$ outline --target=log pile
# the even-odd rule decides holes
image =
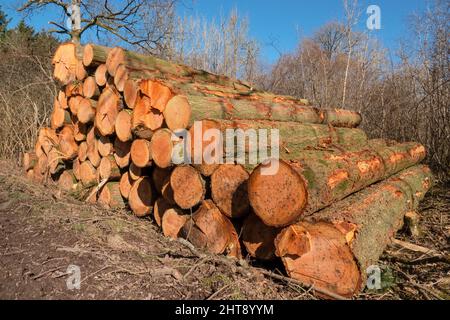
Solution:
[[[425,148],[419,144],[367,139],[365,132],[357,128],[361,121],[360,114],[348,110],[320,109],[309,105],[308,101],[256,90],[247,83],[118,48],[111,48],[90,44],[83,47],[66,42],[58,48],[53,58],[54,78],[61,87],[54,101],[49,127],[40,129],[34,150],[23,155],[23,165],[28,177],[40,183],[54,181],[64,190],[88,202],[112,209],[129,208],[138,217],[150,216],[166,237],[186,239],[196,246],[211,252],[237,258],[248,256],[262,260],[281,259],[289,276],[320,289],[347,297],[355,295],[364,288],[366,268],[377,261],[389,240],[402,225],[404,215],[414,210],[431,185],[432,175],[428,168],[418,164],[425,158]],[[279,129],[279,140],[253,148],[247,143],[226,153],[235,157],[239,150],[243,161],[209,163],[202,154],[212,142],[222,145],[226,141],[215,141],[216,137],[207,137],[210,129],[223,134],[230,131]],[[258,152],[269,153],[275,148],[280,151],[278,159],[257,159]],[[177,163],[175,155],[198,161]],[[216,160],[226,160],[225,154],[215,154]],[[273,167],[278,169],[271,174],[265,172]],[[182,129],[190,135],[184,136],[178,134]],[[257,163],[248,161],[256,156]]]

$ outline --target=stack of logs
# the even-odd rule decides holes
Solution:
[[[419,144],[368,139],[363,131],[356,128],[361,122],[360,114],[351,111],[319,109],[311,106],[306,101],[255,90],[249,84],[119,48],[111,48],[89,44],[83,47],[66,42],[58,48],[53,59],[54,76],[61,88],[55,99],[49,127],[41,129],[33,152],[24,153],[23,161],[27,176],[38,182],[56,181],[61,188],[85,200],[111,209],[129,207],[137,217],[151,216],[166,237],[181,237],[210,252],[240,258],[247,256],[262,260],[281,259],[289,276],[313,286],[319,291],[350,297],[364,289],[366,267],[375,264],[390,239],[402,225],[404,214],[414,210],[431,185],[432,175],[428,168],[418,164],[425,158],[425,148]],[[187,141],[173,133],[189,129],[191,143],[201,133],[200,144],[205,149],[212,140],[204,138],[203,133],[212,128],[224,132],[229,129],[279,129],[279,160],[258,161],[259,165],[229,163],[219,164],[206,163],[200,154],[200,161],[195,164],[173,164],[173,154]],[[247,145],[244,151],[247,160],[252,156]],[[278,168],[274,173],[266,174],[265,169]],[[194,129],[194,122],[201,124],[200,131]]]

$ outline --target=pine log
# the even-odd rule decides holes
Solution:
[[[168,101],[166,106],[163,112],[164,117],[168,128],[173,131],[179,130],[187,128],[190,122],[191,118],[191,107],[188,100],[185,96],[181,95],[176,95]]]
[[[116,162],[121,169],[122,167],[122,169],[126,167],[130,164],[130,159],[131,141],[125,142],[123,142],[116,138],[114,142],[114,155]]]
[[[129,171],[128,169],[129,174],[129,178],[134,181],[137,180],[143,176],[143,168],[136,166],[132,161],[129,166]]]
[[[154,162],[158,167],[162,168],[166,168],[172,165],[172,152],[173,150],[172,133],[169,129],[159,129],[153,134],[150,147],[151,149],[151,155]]]
[[[87,135],[86,141],[87,147],[87,157],[94,167],[98,167],[100,163],[101,159],[101,157],[98,151],[98,141],[96,137],[96,132],[95,127],[92,127],[89,131]]]
[[[74,134],[74,138],[77,143],[80,143],[86,140],[89,129],[87,125],[82,123],[77,119],[75,123],[73,124]]]
[[[92,122],[95,118],[97,103],[97,101],[91,99],[83,98],[79,100],[79,102],[77,112],[77,117],[80,122],[84,124],[86,124]]]
[[[157,81],[148,79],[140,81],[139,86],[141,93],[145,95],[151,99],[151,107],[158,110],[161,112],[165,111],[166,106],[173,96],[174,96],[169,87]]]
[[[205,249],[211,253],[216,254],[220,254],[224,253],[232,257],[241,258],[241,251],[240,246],[235,228],[228,218],[224,216],[211,200],[207,200],[202,202],[201,206],[199,208],[184,225],[179,234],[183,238],[187,239],[189,241],[195,246],[199,248]]]
[[[36,164],[38,160],[38,158],[34,152],[25,152],[23,155],[23,167],[25,171],[27,171],[33,169]]]
[[[139,217],[143,217],[151,214],[153,206],[154,198],[153,192],[150,180],[146,177],[143,177],[135,181],[130,191],[128,199],[130,207],[134,214]]]
[[[219,168],[211,175],[211,191],[212,199],[223,214],[230,218],[243,218],[248,212],[250,207],[248,199],[247,188],[247,184],[249,176],[248,172],[243,167],[239,165],[224,164],[219,166]]]
[[[172,168],[167,168],[163,169],[158,167],[154,167],[152,173],[152,181],[155,188],[155,190],[158,194],[163,195],[163,192],[166,186],[170,185],[170,177],[172,170]],[[174,198],[172,197],[168,197],[172,199]]]
[[[165,211],[162,217],[161,227],[163,232],[164,236],[174,239],[178,238],[181,230],[189,218],[189,215],[184,214],[181,210],[171,208]]]
[[[64,161],[63,162],[64,157],[61,153],[57,148],[53,148],[48,154],[48,160],[47,158],[48,163],[49,173],[53,175],[57,175],[62,171],[66,169],[66,167]]]
[[[130,191],[134,182],[130,177],[128,172],[125,172],[121,177],[119,182],[120,192],[122,196],[124,199],[128,199]]]
[[[94,75],[95,80],[98,86],[103,87],[107,84],[108,80],[107,68],[105,64],[102,64],[97,67],[97,68]]]
[[[73,160],[72,165],[72,171],[74,176],[77,181],[81,180],[81,173],[80,169],[81,163],[78,157],[77,157]]]
[[[268,226],[263,223],[259,217],[254,214],[250,214],[245,220],[241,231],[242,235],[242,241],[249,255],[260,260],[265,260],[267,261],[276,259],[275,250],[275,246],[274,242],[276,237],[282,229]]]
[[[120,111],[116,119],[115,126],[115,132],[118,139],[124,142],[129,141],[133,138],[132,131],[132,111],[128,109],[122,109],[124,110]]]
[[[69,112],[61,107],[59,101],[55,98],[53,110],[52,112],[50,121],[52,130],[53,129],[57,129],[62,127],[66,124],[70,124],[71,122],[71,117]]]
[[[76,45],[72,43],[64,43],[59,46],[56,51],[53,57],[52,62],[54,68],[53,77],[63,85],[65,85],[72,81],[76,80],[76,71],[78,62],[77,51]]]
[[[120,169],[119,168],[117,164],[113,155],[111,153],[111,155],[103,157],[98,168],[98,172],[101,180],[105,179],[109,181],[118,181],[121,177]]]
[[[87,71],[82,61],[78,60],[77,63],[75,72],[76,80],[80,81],[84,80],[87,76]]]
[[[98,129],[101,135],[110,135],[114,133],[115,127],[115,122],[118,114],[120,110],[120,98],[117,92],[116,92],[110,87],[105,87],[100,96],[97,105],[95,119],[95,125]]]
[[[112,155],[114,149],[113,147],[113,143],[111,142],[111,138],[108,136],[100,136],[98,140],[98,150],[99,154],[103,157],[108,157],[106,156]]]
[[[80,166],[80,179],[84,186],[91,186],[97,183],[97,172],[95,168],[89,160],[85,160],[87,161],[82,162]]]
[[[164,117],[162,113],[157,109],[151,107],[151,99],[144,95],[138,97],[132,115],[132,128],[135,129],[142,128],[146,128],[151,130],[155,130],[161,127],[164,121]]]
[[[80,95],[77,95],[70,97],[68,101],[69,109],[71,113],[73,116],[77,116],[78,115],[78,111],[81,103],[84,98]]]
[[[405,213],[416,208],[419,202],[431,186],[433,177],[428,167],[424,166],[415,166],[400,173],[388,179],[354,194],[343,200],[335,203],[304,221],[285,228],[277,237],[275,243],[277,256],[281,257],[285,266],[288,275],[307,284],[333,292],[346,297],[350,297],[356,294],[363,288],[366,277],[366,271],[369,266],[376,264],[384,249],[396,232],[402,226]]]
[[[50,128],[44,128],[46,127],[39,129],[38,140],[38,141],[43,152],[48,155],[48,154],[53,148],[57,146],[59,142],[59,138],[55,130]],[[38,155],[39,151],[36,151],[37,156]]]
[[[168,201],[163,197],[159,197],[156,201],[154,205],[153,212],[153,216],[156,223],[160,228],[162,225],[162,220],[164,215],[166,211],[170,209],[174,209],[174,205]]]
[[[118,182],[107,182],[101,189],[98,195],[98,203],[107,208],[114,209],[125,208],[125,203],[121,195],[119,184]]]
[[[81,163],[86,160],[87,160],[87,156],[88,146],[85,140],[79,144],[78,153],[78,157]]]
[[[267,225],[277,227],[287,226],[305,215],[309,215],[371,184],[384,179],[404,169],[416,164],[425,158],[425,149],[422,145],[415,143],[404,143],[388,147],[370,148],[355,152],[336,151],[306,151],[302,153],[302,158],[288,163],[282,160],[272,160],[258,166],[251,175],[248,183],[249,200],[254,211]],[[269,168],[273,168],[272,172],[268,172]]]
[[[195,206],[201,202],[204,198],[206,190],[205,187],[205,183],[201,176],[193,167],[186,165],[180,165],[175,168],[172,172],[170,178],[170,186],[173,193],[173,198],[177,205],[182,209],[189,209]]]
[[[74,175],[72,170],[65,170],[59,177],[58,182],[58,186],[65,191],[70,191],[75,190],[78,182]]]
[[[79,96],[82,97],[83,95],[83,83],[79,81],[73,81],[71,82],[65,86],[65,94],[67,98]]]
[[[63,127],[59,133],[59,150],[61,151],[62,155],[65,160],[70,160],[76,157],[78,153],[78,145],[75,140],[74,135],[74,127],[70,125],[67,125]]]
[[[92,99],[98,99],[100,95],[100,90],[97,84],[94,76],[89,76],[84,80],[83,85],[83,94],[85,98]]]
[[[134,164],[138,167],[143,168],[148,167],[152,165],[152,155],[151,150],[152,152],[151,142],[143,139],[137,139],[132,142],[130,155],[131,153],[131,159]]]
[[[68,109],[68,102],[67,97],[64,90],[59,90],[58,93],[57,97],[59,104],[60,107],[64,109]]]
[[[91,44],[86,44],[88,45],[84,46],[83,57],[82,61],[85,67],[95,67],[100,65],[106,63],[107,58],[108,54],[111,50],[112,49],[104,46],[103,46]]]
[[[133,109],[135,107],[138,96],[140,92],[139,85],[139,81],[133,79],[129,79],[125,81],[124,87],[123,94],[125,102],[128,108]]]

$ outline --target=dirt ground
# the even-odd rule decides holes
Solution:
[[[129,212],[105,210],[76,200],[63,194],[54,187],[34,184],[28,181],[14,165],[2,161],[0,169],[0,299],[315,299],[314,291],[291,282],[271,278],[260,270],[271,270],[282,275],[282,269],[280,265],[263,266],[250,260],[236,261],[217,256],[199,254],[186,244],[164,238],[151,220],[134,218]],[[375,292],[363,292],[358,299],[450,299],[449,235],[450,187],[437,186],[428,195],[420,208],[422,235],[414,240],[405,233],[398,233],[397,239],[416,244],[435,251],[428,253],[413,251],[397,245],[389,246],[382,257],[379,264],[383,272],[382,280],[383,289]],[[69,265],[79,266],[81,280],[80,289],[68,290],[67,281],[72,275]]]

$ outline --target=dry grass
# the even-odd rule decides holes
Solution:
[[[2,255],[0,266],[2,271],[0,297],[17,298],[138,299],[315,299],[314,291],[284,279],[273,279],[261,270],[267,266],[254,267],[252,260],[238,261],[199,252],[182,243],[163,238],[157,227],[149,220],[136,218],[126,211],[110,211],[75,200],[63,194],[51,185],[45,186],[32,184],[24,178],[16,167],[8,162],[2,162],[0,166],[0,219],[4,236],[0,244]],[[398,233],[397,238],[435,250],[439,255],[425,255],[393,245],[388,247],[379,263],[383,271],[383,290],[376,292],[364,292],[358,299],[449,299],[450,280],[448,251],[450,192],[448,187],[437,187],[430,192],[421,206],[423,234],[416,240],[403,233]],[[80,291],[72,292],[65,288],[65,268],[72,263],[80,265],[85,278]],[[281,265],[270,265],[270,270],[282,270]],[[21,272],[28,274],[25,278]]]

